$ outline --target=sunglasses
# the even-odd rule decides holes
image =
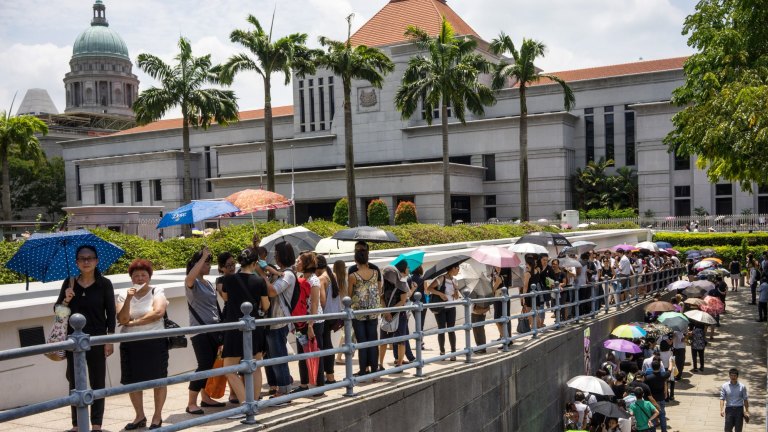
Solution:
[[[98,257],[94,256],[82,256],[76,258],[76,261],[82,263],[87,263],[93,261],[95,261],[94,262],[98,260]]]

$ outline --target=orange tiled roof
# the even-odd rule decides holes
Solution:
[[[441,25],[443,16],[445,16],[457,35],[472,35],[480,38],[478,34],[454,11],[442,0],[390,0],[384,7],[351,36],[351,43],[355,45],[382,46],[405,42],[404,32],[410,24],[422,29],[432,36],[438,35]]]
[[[671,70],[682,69],[684,63],[688,57],[671,58],[612,65],[556,72],[546,72],[549,74],[557,76],[567,82],[570,82],[626,75],[630,75],[657,72]],[[553,80],[543,79],[537,83],[531,85],[543,85],[552,84]]]
[[[118,132],[112,135],[122,135],[149,132],[182,128],[182,118],[174,118],[161,120],[142,126],[136,127]],[[264,109],[257,109],[239,112],[239,121],[259,119],[264,118]],[[281,117],[293,115],[293,106],[287,106],[272,107],[273,117]]]

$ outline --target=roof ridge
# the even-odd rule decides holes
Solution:
[[[592,66],[581,68],[558,70],[560,71],[551,71],[553,72],[544,71],[544,73],[550,74],[554,74],[566,72],[581,71],[593,69],[601,69],[611,67],[628,65],[637,64],[646,64],[655,62],[670,61],[680,59],[686,59],[691,56],[676,56],[674,57],[670,57],[648,60],[642,60],[626,62],[618,63],[607,64],[596,66]]]

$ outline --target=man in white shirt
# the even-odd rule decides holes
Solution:
[[[629,288],[630,284],[629,277],[632,273],[632,269],[630,261],[623,249],[617,249],[618,256],[617,273],[617,278],[619,282],[620,286],[620,291],[623,299]]]
[[[729,432],[734,431],[738,432],[742,431],[744,421],[749,421],[749,411],[748,394],[746,386],[738,381],[739,373],[737,369],[733,368],[729,370],[729,382],[724,383],[721,387],[720,392],[720,416],[725,418],[725,424],[724,431]]]

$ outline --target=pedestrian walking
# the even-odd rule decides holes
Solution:
[[[738,381],[739,371],[735,368],[729,369],[729,381],[722,385],[720,391],[720,415],[725,418],[724,432],[741,432],[743,428],[743,422],[749,422],[750,415],[749,413],[748,392],[746,386]]]
[[[764,275],[761,280],[759,288],[758,316],[758,322],[765,322],[768,318],[768,275]]]

